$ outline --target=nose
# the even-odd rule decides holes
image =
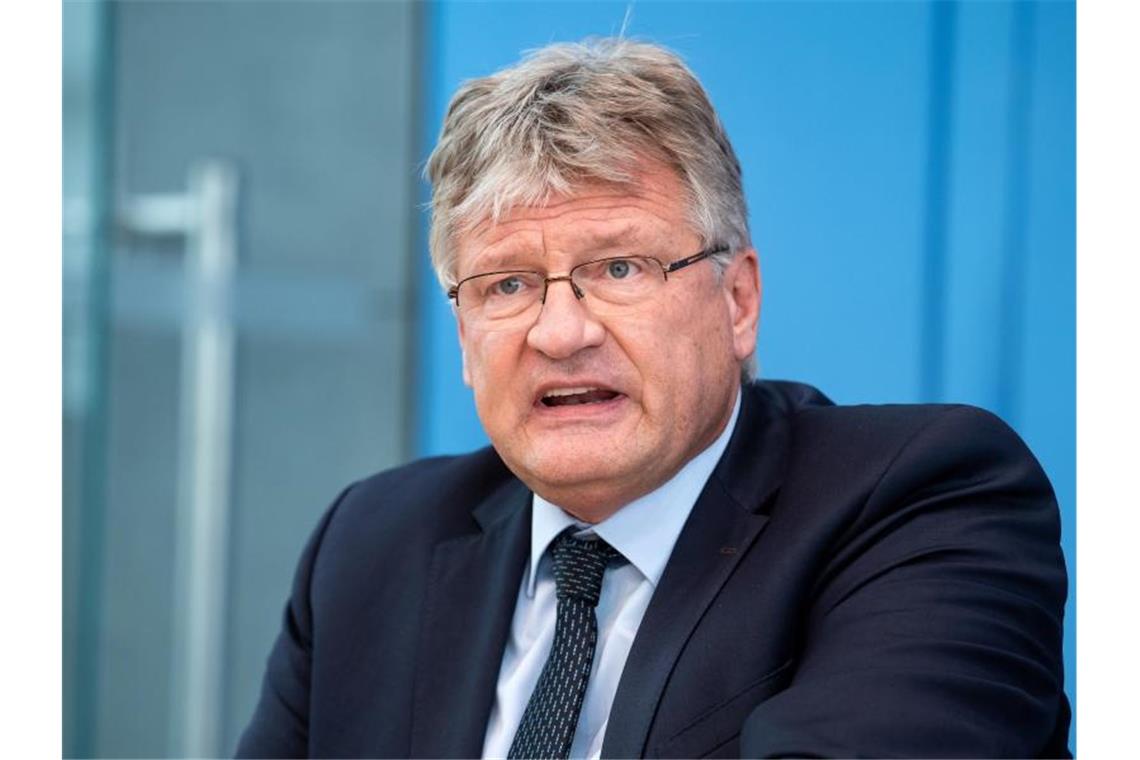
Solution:
[[[537,319],[527,334],[527,342],[530,347],[553,359],[565,359],[584,349],[601,345],[605,337],[605,328],[589,311],[583,298],[587,298],[568,277],[550,279],[546,286],[546,295]]]

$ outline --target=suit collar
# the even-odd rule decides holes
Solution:
[[[640,626],[624,668],[611,710],[602,752],[602,757],[634,757],[644,755],[657,708],[678,658],[706,610],[768,522],[767,509],[780,489],[790,440],[789,407],[767,385],[745,385],[739,421],[723,456],[704,488],[683,529]]]
[[[495,457],[508,479],[506,483],[481,501],[471,511],[472,516],[482,533],[491,533],[505,528],[507,523],[519,518],[519,498],[526,502],[531,492],[513,476],[495,455]]]
[[[513,478],[476,507],[472,513],[480,530],[437,543],[432,559],[417,652],[417,669],[415,677],[410,755],[432,757],[480,757],[485,733],[493,702],[498,673],[529,548],[530,491]]]
[[[742,401],[739,421],[725,453],[713,474],[739,508],[752,513],[765,513],[782,484],[791,441],[791,419],[798,404],[777,386],[769,383],[749,383],[742,386]]]

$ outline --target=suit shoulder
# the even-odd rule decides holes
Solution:
[[[1046,490],[1049,484],[1039,463],[1019,436],[1005,422],[989,411],[968,405],[918,404],[902,405],[815,406],[796,410],[790,417],[791,471],[814,478],[825,472],[838,481],[872,490],[896,482],[901,476],[934,482],[1001,473]]]
[[[860,405],[814,406],[797,409],[792,416],[795,433],[820,441],[835,440],[846,443],[880,441],[888,448],[901,446],[917,439],[932,438],[941,441],[954,440],[973,446],[987,447],[993,445],[1018,448],[1028,452],[1018,435],[998,416],[982,408],[961,404],[895,404],[875,405]]]
[[[838,405],[813,386],[797,382],[778,380],[763,380],[750,383],[745,391],[757,396],[770,414],[787,419],[798,434],[839,441],[865,439],[876,439],[888,443],[907,439],[928,428],[936,435],[961,436],[967,439],[989,440],[1023,445],[1015,432],[995,414],[978,407],[962,404],[878,404]]]
[[[389,499],[410,496],[412,491],[435,492],[445,496],[448,491],[458,491],[471,500],[472,496],[471,489],[481,486],[491,486],[486,490],[493,490],[501,479],[511,477],[510,473],[492,448],[486,447],[467,454],[430,457],[417,460],[373,474],[354,483],[351,489],[357,498],[382,497]]]
[[[426,458],[374,474],[349,486],[333,506],[335,513],[330,522],[329,531],[341,535],[389,535],[411,540],[418,535],[437,539],[448,534],[462,532],[471,528],[471,509],[514,477],[490,447],[469,454]]]

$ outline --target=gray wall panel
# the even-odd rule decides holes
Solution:
[[[187,165],[204,154],[236,158],[248,185],[243,255],[251,266],[295,266],[309,271],[339,268],[370,278],[388,277],[390,266],[401,283],[409,238],[407,227],[414,164],[409,160],[414,132],[411,111],[415,8],[405,3],[276,2],[119,3],[118,11],[118,148],[121,185],[133,192],[165,192],[184,183]]]
[[[300,550],[324,510],[347,484],[398,460],[403,452],[393,441],[387,421],[402,418],[402,397],[388,390],[394,381],[392,359],[367,341],[320,345],[274,339],[250,339],[242,343],[237,426],[238,471],[243,475],[236,484],[232,530],[227,695],[230,702],[224,734],[226,749],[232,751],[255,705],[267,656],[276,635]],[[394,321],[382,324],[379,345],[394,343],[405,326]]]
[[[326,505],[346,483],[406,459],[409,404],[407,294],[415,226],[415,82],[419,12],[414,4],[340,2],[125,2],[112,5],[113,147],[115,199],[121,204],[146,195],[184,192],[192,165],[206,158],[227,158],[239,171],[235,397],[229,532],[221,556],[227,557],[222,681],[216,754],[229,755],[250,715],[300,547]],[[177,756],[182,715],[174,698],[176,572],[180,391],[182,301],[180,268],[188,242],[178,234],[158,238],[120,230],[111,262],[116,290],[113,316],[106,512],[98,643],[75,653],[99,665],[92,697],[96,735],[70,742],[82,756]]]
[[[121,758],[165,755],[169,708],[173,568],[170,561],[174,548],[176,448],[178,408],[178,344],[176,336],[138,328],[116,329],[111,336],[108,465],[103,583],[96,714],[96,755]]]

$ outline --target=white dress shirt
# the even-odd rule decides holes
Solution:
[[[551,560],[545,549],[567,526],[580,526],[579,536],[598,535],[629,561],[606,570],[597,608],[598,642],[579,720],[570,751],[570,758],[599,758],[611,708],[623,668],[639,626],[678,537],[700,493],[726,447],[739,415],[740,395],[738,391],[731,419],[719,437],[658,489],[622,507],[604,521],[594,525],[583,523],[536,494],[533,498],[530,561],[522,579],[508,641],[502,659],[495,700],[486,731],[482,757],[506,758],[521,719],[549,654],[555,630],[557,603]]]

